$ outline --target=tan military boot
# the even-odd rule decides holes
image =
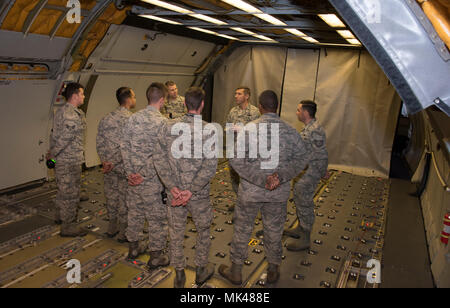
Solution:
[[[127,260],[136,260],[139,255],[139,241],[134,241],[136,242],[129,242],[129,252],[127,258]]]
[[[81,193],[80,198],[80,202],[88,201],[89,200],[89,196],[87,194],[83,193]]]
[[[176,276],[174,280],[174,288],[184,288],[185,286],[186,278],[185,274],[185,270],[183,269],[179,270],[177,269],[175,270]]]
[[[286,247],[289,251],[300,251],[305,250],[310,248],[310,232],[305,230],[301,229],[301,234],[299,239],[292,239],[292,238],[287,240]]]
[[[203,284],[213,276],[215,269],[214,265],[212,264],[208,264],[207,266],[201,267],[197,267],[196,270],[196,277],[195,281],[197,285],[201,285]]]
[[[150,258],[147,264],[148,268],[151,269],[155,269],[162,266],[168,266],[170,263],[169,257],[165,254],[163,254],[163,251],[152,251],[154,252],[150,252]]]
[[[300,225],[301,224],[297,224],[297,226],[292,228],[286,229],[285,229],[283,234],[289,236],[289,237],[298,238],[296,239],[300,238],[300,237],[302,233],[302,229]]]
[[[107,229],[106,235],[110,238],[114,237],[119,232],[117,224],[117,218],[114,218],[109,220],[108,231]]]
[[[225,265],[220,265],[218,270],[221,275],[225,278],[232,283],[236,285],[241,285],[242,283],[242,265],[237,265],[239,264],[232,263],[231,268]]]
[[[55,212],[54,220],[55,224],[60,225],[62,224],[62,221],[60,215],[60,210],[58,209],[56,209]]]
[[[279,270],[279,266],[275,264],[270,264],[270,262],[267,271],[267,283],[276,283],[278,280],[280,276]]]
[[[87,235],[88,232],[78,227],[73,223],[68,223],[62,222],[60,234],[61,237],[81,237]]]

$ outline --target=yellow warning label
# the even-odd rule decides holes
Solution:
[[[254,239],[252,238],[249,243],[248,245],[253,247],[258,245],[260,241],[256,239]]]

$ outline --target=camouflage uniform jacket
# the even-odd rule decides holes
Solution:
[[[51,156],[55,158],[57,162],[80,164],[84,163],[84,149],[86,126],[86,120],[85,113],[81,110],[68,103],[67,103],[56,111],[54,118],[53,126],[50,141],[50,150]]]
[[[202,153],[201,158],[194,158],[194,120],[202,124],[202,131],[207,123],[201,120],[201,116],[192,114],[188,114],[179,119],[169,121],[162,130],[159,139],[159,143],[155,154],[154,163],[160,177],[169,192],[172,188],[176,187],[183,191],[188,189],[193,195],[191,201],[209,199],[210,187],[210,181],[215,175],[217,167],[217,158],[206,158]],[[173,126],[178,123],[185,123],[189,125],[191,130],[191,158],[174,158],[172,151],[172,147],[175,140],[180,137],[178,135],[172,136],[171,131]],[[212,136],[212,130],[211,133],[202,133],[202,144]]]
[[[162,109],[161,113],[165,115],[168,118],[174,119],[179,118],[183,116],[187,113],[187,109],[184,103],[185,102],[185,98],[181,96],[177,96],[177,98],[173,100],[167,100],[162,108]]]
[[[158,137],[162,126],[167,120],[157,109],[152,106],[146,106],[148,107],[130,116],[123,129],[123,138],[121,144],[121,150],[125,172],[127,176],[134,174],[139,174],[144,177],[144,181],[155,181],[156,171],[153,165],[153,156],[155,147],[158,141]]]
[[[278,124],[279,147],[278,156],[278,164],[271,169],[262,169],[260,163],[270,161],[270,158],[262,158],[258,150],[257,158],[249,158],[249,138],[246,138],[245,147],[245,158],[233,158],[229,160],[231,165],[241,177],[241,184],[239,188],[239,198],[245,202],[284,202],[289,198],[290,190],[290,181],[296,176],[306,167],[309,162],[310,156],[310,145],[304,142],[300,135],[295,129],[279,118],[278,114],[272,113],[266,113],[258,119],[247,124],[246,128],[251,124],[256,124],[257,127],[262,124],[267,124],[267,145],[271,144],[272,124]],[[265,189],[267,176],[276,172],[279,174],[281,185],[276,189],[272,191]],[[244,156],[242,152],[240,155]]]
[[[304,141],[311,143],[312,156],[311,160],[314,161],[324,160],[328,160],[328,154],[326,146],[326,136],[325,132],[322,127],[316,119],[314,119],[306,125],[300,133]]]
[[[113,163],[114,167],[113,170],[118,173],[124,173],[123,168],[123,161],[120,146],[122,138],[123,129],[128,119],[132,114],[129,110],[123,107],[120,107],[115,110],[104,117],[99,124],[96,140],[97,152],[102,162],[108,162]]]
[[[254,106],[249,103],[246,109],[242,110],[240,106],[235,106],[237,107],[232,108],[227,117],[226,123],[230,123],[237,124],[237,123],[241,123],[245,125],[248,123],[257,119],[261,116],[258,108]]]

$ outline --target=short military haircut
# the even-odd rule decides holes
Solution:
[[[130,98],[132,98],[132,89],[128,87],[120,87],[116,92],[116,97],[118,101],[119,104],[121,105],[125,104],[126,100]]]
[[[202,88],[198,87],[190,87],[185,94],[185,102],[188,110],[191,111],[195,111],[199,109],[201,105],[202,101],[204,101],[205,97],[205,92]]]
[[[65,88],[62,94],[64,98],[68,101],[71,99],[72,95],[77,94],[79,93],[81,88],[84,89],[84,88],[81,84],[74,82],[70,83],[68,83],[65,87]]]
[[[276,113],[278,108],[278,100],[277,96],[275,92],[271,90],[267,90],[263,92],[262,92],[260,96],[259,97],[259,103],[266,111]]]
[[[243,89],[241,90],[244,90],[244,94],[249,96],[250,98],[251,94],[250,88],[249,88],[245,86],[243,86],[236,88],[236,90],[235,91]]]
[[[158,102],[161,98],[165,98],[166,97],[168,92],[166,87],[164,84],[157,82],[151,84],[148,88],[146,92],[146,96],[149,103],[154,103]]]
[[[302,106],[302,109],[307,111],[311,118],[315,118],[315,117],[317,110],[317,104],[314,102],[310,100],[302,100],[299,104],[303,105]]]
[[[177,84],[173,81],[167,81],[165,84],[166,87],[168,87],[176,85]]]

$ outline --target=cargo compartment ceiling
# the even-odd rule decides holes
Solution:
[[[448,79],[445,73],[437,74],[434,80],[426,70],[433,70],[437,67],[449,68],[450,62],[449,43],[450,7],[447,0],[386,1],[374,0],[369,1],[301,0],[178,0],[171,1],[143,0],[10,0],[0,2],[0,38],[4,38],[1,30],[20,32],[26,37],[30,34],[71,39],[60,70],[56,72],[50,68],[50,79],[65,71],[78,72],[85,68],[89,57],[105,35],[111,24],[126,25],[214,42],[218,45],[262,44],[293,48],[314,48],[333,47],[358,49],[367,48],[396,88],[406,105],[408,113],[413,114],[434,104],[450,115],[448,91],[432,86],[440,83],[435,81]],[[404,65],[394,59],[398,46],[387,47],[380,41],[381,47],[392,52],[379,52],[374,43],[377,33],[370,36],[362,29],[366,20],[369,29],[383,27],[383,33],[401,36],[401,28],[386,22],[399,16],[408,16],[399,25],[409,25],[405,27],[413,36],[403,38],[414,45],[414,49],[407,48],[414,58],[414,78],[408,75],[409,66],[403,70]],[[81,23],[69,23],[66,17],[72,3],[81,3],[80,11]],[[429,87],[431,91],[419,91],[415,83],[410,81],[416,78],[421,81],[429,80],[425,87]],[[354,18],[353,8],[365,14],[362,19]],[[412,31],[411,25],[420,23],[421,31]],[[324,17],[335,18],[336,25]],[[439,57],[434,64],[431,59]],[[399,12],[392,7],[401,7]],[[0,55],[0,60],[4,60],[5,55]],[[428,52],[419,51],[419,47]],[[423,44],[416,46],[416,41]],[[51,68],[51,63],[44,63]]]
[[[359,43],[352,44],[336,31],[339,30],[351,31],[344,23],[334,28],[327,23],[318,15],[327,14],[338,14],[328,0],[264,1],[244,1],[249,8],[245,11],[239,7],[243,1],[227,1],[207,0],[193,1],[189,0],[169,1],[157,1],[145,0],[143,1],[128,1],[135,3],[132,8],[130,16],[139,16],[148,18],[153,22],[157,22],[162,26],[171,24],[184,26],[189,30],[193,27],[197,29],[211,31],[213,35],[235,41],[251,43],[286,44],[290,46],[296,46],[307,47],[328,45],[329,46],[362,47]],[[165,6],[169,2],[173,7]],[[249,13],[253,10],[256,14]]]
[[[51,38],[60,37],[72,39],[72,46],[69,50],[73,59],[69,71],[79,71],[84,68],[87,60],[93,51],[100,42],[111,24],[123,24],[133,25],[137,22],[146,21],[151,28],[155,26],[174,34],[183,35],[187,33],[192,37],[209,40],[215,37],[219,45],[226,45],[229,39],[245,43],[265,43],[295,45],[306,47],[313,47],[319,45],[339,45],[360,48],[360,44],[352,45],[335,30],[350,30],[345,27],[333,28],[317,16],[321,13],[333,14],[337,13],[327,0],[313,1],[306,0],[290,1],[248,1],[256,8],[280,20],[284,25],[274,25],[257,17],[241,10],[223,1],[204,0],[198,1],[167,1],[172,5],[188,10],[192,13],[187,15],[157,6],[164,1],[156,1],[157,5],[148,3],[153,1],[133,1],[89,0],[79,1],[81,5],[80,15],[81,23],[69,23],[66,16],[72,14],[70,4],[78,2],[65,0],[11,0],[0,3],[0,30],[19,32],[23,33],[25,37],[29,34],[47,35]],[[175,27],[172,31],[163,27],[168,23],[143,18],[142,14],[178,22],[186,27]],[[197,14],[222,21],[223,25],[218,25],[193,17]],[[301,35],[299,32],[291,33],[285,30],[287,28],[301,30]],[[209,33],[199,32],[198,27],[204,31],[213,31]],[[213,32],[221,36],[210,35]]]

